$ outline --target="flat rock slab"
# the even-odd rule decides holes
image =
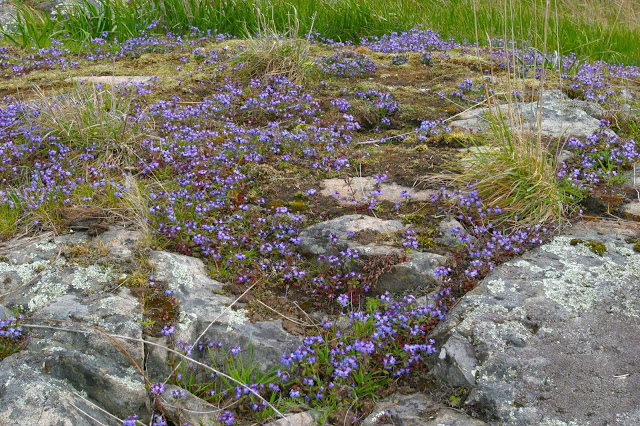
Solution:
[[[134,83],[139,84],[151,82],[154,77],[150,76],[88,76],[84,77],[74,77],[66,79],[65,81],[70,82],[83,82],[115,86],[120,85],[125,85]]]
[[[600,224],[602,234],[592,230],[575,230],[569,235],[556,237],[549,243],[498,267],[487,276],[476,289],[467,294],[432,334],[442,348],[430,360],[432,374],[438,379],[452,385],[472,388],[467,404],[472,403],[491,420],[518,425],[538,424],[557,425],[640,424],[640,254],[633,251],[624,234]],[[606,250],[601,256],[593,251],[595,241],[604,244]]]
[[[341,205],[349,206],[366,204],[367,200],[372,199],[371,192],[375,190],[378,183],[374,177],[353,177],[347,182],[341,178],[326,179],[322,183],[321,195],[329,197],[335,197]],[[431,199],[431,195],[439,191],[423,190],[419,190],[392,183],[382,182],[378,187],[383,193],[375,198],[380,201],[388,201],[392,202],[404,200],[402,194],[405,190],[410,196],[409,200],[416,201],[427,201]]]
[[[504,118],[506,123],[515,131],[525,130],[525,132],[536,133],[537,129],[538,114],[541,110],[541,124],[540,130],[542,135],[555,138],[566,137],[586,137],[599,130],[599,119],[607,114],[604,109],[596,103],[569,99],[561,90],[551,90],[544,93],[542,97],[541,108],[539,102],[517,102],[510,105],[497,105],[491,109],[491,113],[497,114],[499,112]],[[456,120],[450,123],[451,127],[461,128],[473,131],[483,131],[490,128],[490,122],[488,117],[490,113],[489,108],[478,108],[466,111],[456,117]],[[510,121],[510,108],[513,112],[514,122]],[[498,123],[501,118],[497,117]]]
[[[404,251],[397,247],[405,228],[401,221],[395,220],[387,220],[361,215],[347,215],[311,226],[302,231],[300,235],[300,249],[302,253],[310,257],[322,255],[337,255],[342,251],[349,249],[358,251],[359,257],[362,261],[372,260],[377,257],[394,256],[402,256]],[[404,262],[397,263],[379,277],[377,284],[372,290],[376,293],[381,294],[386,292],[395,293],[400,293],[411,290],[422,289],[432,290],[438,287],[439,282],[434,273],[434,269],[445,264],[446,258],[438,254],[426,252],[412,251]],[[329,237],[334,235],[334,241]]]
[[[471,418],[470,416],[437,403],[424,394],[418,393],[409,395],[395,394],[385,398],[377,402],[372,412],[363,422],[363,426],[372,426],[376,425],[385,426],[436,426],[440,425],[455,426],[477,426],[486,425],[486,423],[477,419]]]

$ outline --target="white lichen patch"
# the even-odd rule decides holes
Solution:
[[[35,248],[43,252],[47,252],[53,250],[57,248],[56,244],[50,241],[43,241],[35,244]]]
[[[49,269],[44,272],[37,283],[30,289],[30,293],[33,295],[29,301],[27,307],[30,312],[33,312],[47,305],[50,300],[61,296],[67,293],[68,289],[68,285],[64,284],[59,278],[58,271]]]
[[[28,303],[28,309],[32,312],[38,310],[46,305],[52,300],[69,292],[70,288],[81,290],[89,290],[96,284],[105,284],[110,280],[113,270],[109,267],[103,267],[95,265],[91,265],[87,267],[77,267],[72,276],[71,283],[68,283],[68,278],[61,274],[61,270],[54,268],[50,268],[44,271],[38,282],[30,290],[31,298]]]
[[[573,238],[566,236],[558,236],[549,243],[541,246],[542,250],[559,256],[563,258],[569,255],[574,256],[598,258],[602,258],[595,253],[589,248],[583,244],[570,245]]]
[[[515,338],[525,341],[531,338],[531,333],[522,323],[526,315],[525,309],[519,308],[509,310],[503,306],[497,305],[486,305],[479,302],[476,307],[468,310],[464,318],[457,327],[457,330],[464,335],[472,335],[474,342],[480,340],[485,344],[497,348],[501,348],[509,345],[508,340]],[[492,318],[496,321],[487,322],[487,318]]]
[[[242,325],[247,322],[248,318],[247,315],[248,311],[243,309],[239,309],[236,311],[230,310],[228,311],[227,322],[228,326],[226,331],[228,332],[232,331],[233,327],[237,325]]]
[[[495,279],[497,280],[492,280],[486,283],[486,286],[488,290],[494,294],[502,293],[505,289],[505,284],[503,280],[501,279]]]
[[[562,268],[546,271],[546,278],[541,281],[544,287],[545,295],[571,313],[576,314],[590,309],[601,301],[606,294],[614,294],[619,291],[629,292],[629,286],[640,285],[640,255],[634,254],[624,247],[611,247],[611,251],[625,256],[624,264],[615,263],[610,257],[597,255],[583,245],[571,246],[569,237],[558,237],[550,244],[542,248],[546,251],[559,255]],[[632,303],[625,304],[626,315],[634,316],[638,314]],[[591,266],[577,260],[585,257],[599,259]]]
[[[193,314],[190,314],[183,311],[182,310],[179,314],[178,323],[178,328],[181,330],[185,330],[189,328],[194,321],[197,321],[197,315]]]
[[[140,374],[137,370],[132,374],[126,374],[121,376],[105,375],[110,381],[124,385],[127,388],[136,391],[140,392],[144,392],[145,388],[144,384],[140,379],[136,380],[136,375],[139,379]]]
[[[523,259],[518,259],[509,263],[512,266],[517,268],[521,268],[525,271],[526,271],[536,274],[534,273],[539,273],[546,270],[536,265],[531,264],[531,263]]]
[[[50,263],[47,261],[37,261],[32,263],[26,264],[12,265],[6,262],[0,262],[0,274],[6,274],[15,273],[20,279],[22,284],[26,283],[34,277],[46,267]]]
[[[104,267],[96,265],[90,265],[87,267],[79,267],[77,271],[74,273],[71,285],[74,289],[85,290],[90,289],[95,282],[102,284],[106,283],[111,279],[112,271],[112,267]]]
[[[580,426],[584,423],[578,423],[574,421],[566,422],[562,421],[558,419],[551,419],[545,418],[547,419],[543,419],[540,423],[541,426]]]
[[[183,264],[174,261],[172,272],[174,279],[167,284],[171,290],[179,290],[180,287],[189,288],[193,286],[194,282],[192,275],[193,275],[191,270]]]

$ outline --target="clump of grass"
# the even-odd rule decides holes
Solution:
[[[529,225],[537,223],[558,223],[566,215],[577,200],[574,193],[558,181],[557,174],[558,170],[554,157],[536,136],[510,129],[503,118],[494,118],[491,124],[492,134],[496,143],[488,146],[476,146],[470,159],[464,162],[462,176],[464,182],[471,182],[481,198],[489,205],[500,207],[504,219]]]
[[[106,160],[105,156],[117,156],[119,161],[109,163],[125,165],[136,157],[136,145],[143,133],[140,121],[131,117],[139,116],[134,100],[135,95],[131,89],[125,86],[98,85],[75,81],[70,88],[54,95],[47,94],[39,87],[34,88],[35,97],[31,101],[31,113],[25,114],[25,119],[29,121],[31,126],[43,133],[63,140],[72,148],[83,148],[98,144],[102,146],[108,145],[110,149],[105,149],[101,160]]]
[[[308,53],[310,44],[309,40],[298,37],[300,24],[296,14],[290,17],[290,27],[283,33],[279,33],[276,28],[272,17],[270,21],[258,10],[258,17],[260,24],[259,31],[254,35],[247,30],[247,40],[243,49],[231,62],[236,65],[241,65],[240,73],[246,77],[253,78],[286,77],[290,82],[300,83],[309,68],[308,59]]]

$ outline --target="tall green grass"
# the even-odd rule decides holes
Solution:
[[[563,54],[575,52],[579,57],[640,65],[640,0],[549,0],[550,10],[548,29],[548,39],[553,41],[553,45],[549,46],[551,51],[556,50]],[[480,43],[486,43],[488,39],[494,37],[503,38],[507,27],[511,39],[526,45],[541,48],[543,42],[544,24],[542,17],[548,0],[425,0],[424,4],[429,11],[423,22],[446,37],[453,37],[460,40],[476,41],[476,29],[478,29]]]
[[[96,0],[77,0],[58,13],[58,17],[52,20],[39,15],[29,6],[19,8],[17,23],[12,28],[0,29],[7,39],[23,46],[31,43],[42,47],[51,36],[60,36],[60,30],[69,34],[68,40],[82,41],[105,34],[123,40],[140,35],[142,31],[185,33],[194,27],[204,31],[209,30],[241,37],[248,31],[256,35],[260,29],[259,15],[268,16],[276,31],[288,34],[292,15],[299,20],[299,36],[304,37],[309,31],[318,32],[323,37],[339,41],[356,41],[365,36],[378,36],[394,31],[407,30],[421,24],[440,32],[446,37],[472,41],[476,41],[476,30],[481,43],[486,43],[493,37],[503,37],[505,27],[518,29],[512,35],[515,41],[535,47],[540,46],[543,22],[540,16],[549,1],[552,11],[548,27],[550,40],[558,40],[555,49],[561,53],[574,52],[589,59],[636,64],[640,63],[640,0]],[[154,22],[159,24],[153,29],[147,28]]]
[[[176,33],[190,32],[193,27],[203,31],[209,30],[241,37],[247,33],[256,34],[261,30],[259,16],[267,16],[277,32],[289,33],[292,16],[297,16],[299,36],[305,37],[310,31],[318,32],[323,37],[341,41],[356,41],[365,36],[377,36],[394,31],[407,30],[421,23],[425,13],[425,6],[420,0],[395,0],[387,1],[365,0],[96,0],[79,0],[59,9],[56,30],[62,30],[68,34],[67,40],[83,41],[106,34],[110,37],[122,40],[140,35],[143,31],[164,33],[168,31]],[[23,45],[31,38],[38,40],[43,37],[39,34],[45,29],[31,7],[24,5],[18,9],[18,31],[22,32],[20,39]],[[0,29],[10,41],[14,41],[16,30],[9,27]],[[61,33],[50,30],[45,33],[52,35]],[[154,29],[148,27],[155,22]],[[46,23],[51,27],[51,19]]]

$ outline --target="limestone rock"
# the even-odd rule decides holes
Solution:
[[[139,302],[126,287],[111,292],[105,289],[117,277],[111,267],[96,265],[80,265],[57,256],[61,242],[43,239],[16,246],[0,262],[0,281],[2,285],[3,303],[9,308],[20,306],[31,316],[39,318],[34,325],[45,327],[28,328],[29,346],[25,351],[0,362],[0,373],[10,378],[15,389],[25,389],[33,385],[36,375],[40,375],[42,391],[63,408],[78,400],[72,393],[83,394],[85,399],[122,418],[134,413],[144,418],[147,402],[147,394],[143,378],[131,359],[142,369],[144,362],[141,322],[142,318]],[[45,424],[41,423],[15,423],[13,418],[16,408],[26,403],[31,391],[25,392],[23,400],[12,394],[2,407],[8,407],[4,416],[14,424]],[[120,346],[94,327],[113,335],[124,336],[133,340],[120,340]],[[43,414],[55,419],[64,418],[57,408]],[[29,374],[13,376],[12,368],[34,370]],[[87,422],[87,417],[79,416]]]
[[[312,426],[318,424],[318,415],[312,411],[306,411],[304,412],[298,413],[290,415],[286,415],[286,418],[281,418],[275,421],[269,423],[265,426]]]
[[[174,338],[192,345],[204,330],[206,330],[200,342],[221,342],[227,348],[233,345],[240,346],[247,362],[251,348],[253,353],[253,360],[264,371],[280,364],[281,354],[295,350],[301,342],[300,338],[289,334],[282,328],[281,320],[251,323],[244,310],[227,308],[235,300],[222,294],[222,284],[210,278],[206,273],[202,260],[182,255],[164,252],[154,252],[151,256],[151,263],[155,265],[157,279],[166,281],[170,290],[174,291],[180,307],[180,316],[175,328]],[[156,348],[151,351],[156,366],[162,366],[167,355],[166,351]],[[156,374],[167,374],[165,370]]]
[[[87,415],[104,424],[112,424],[112,419],[97,408],[75,388],[66,381],[47,373],[49,358],[40,354],[34,354],[27,351],[10,356],[0,363],[0,423],[9,426],[55,425],[74,426],[88,426],[96,424]]]
[[[66,79],[65,81],[70,82],[78,82],[98,84],[108,85],[112,86],[125,85],[134,83],[138,84],[151,82],[154,77],[148,76],[84,76],[82,77],[74,77]]]
[[[599,130],[599,119],[606,116],[606,111],[598,104],[591,102],[569,99],[561,90],[550,90],[543,93],[542,100],[541,130],[542,135],[555,138],[566,137],[585,137]],[[498,105],[493,107],[492,112],[495,113],[499,110],[511,128],[518,132],[522,127],[526,132],[537,133],[537,119],[540,108],[538,102],[518,102],[511,105]],[[461,113],[451,124],[452,127],[462,128],[474,131],[482,131],[488,129],[490,122],[487,118],[489,108],[478,108]],[[513,109],[516,119],[515,123],[509,123],[509,108]]]
[[[211,424],[213,419],[220,415],[220,409],[216,406],[210,404],[187,391],[175,385],[166,385],[164,394],[160,395],[165,415],[176,424],[186,424],[196,425],[205,424]]]
[[[509,424],[640,424],[640,412],[637,404],[640,399],[640,375],[636,374],[640,358],[640,257],[617,231],[602,229],[604,234],[588,230],[573,230],[571,235],[555,237],[552,242],[498,267],[487,276],[476,289],[467,294],[434,331],[432,335],[444,350],[430,357],[431,370],[437,379],[455,386],[474,386],[466,404],[473,403],[490,418]],[[602,242],[607,248],[601,256],[584,243],[571,243],[573,239]]]

